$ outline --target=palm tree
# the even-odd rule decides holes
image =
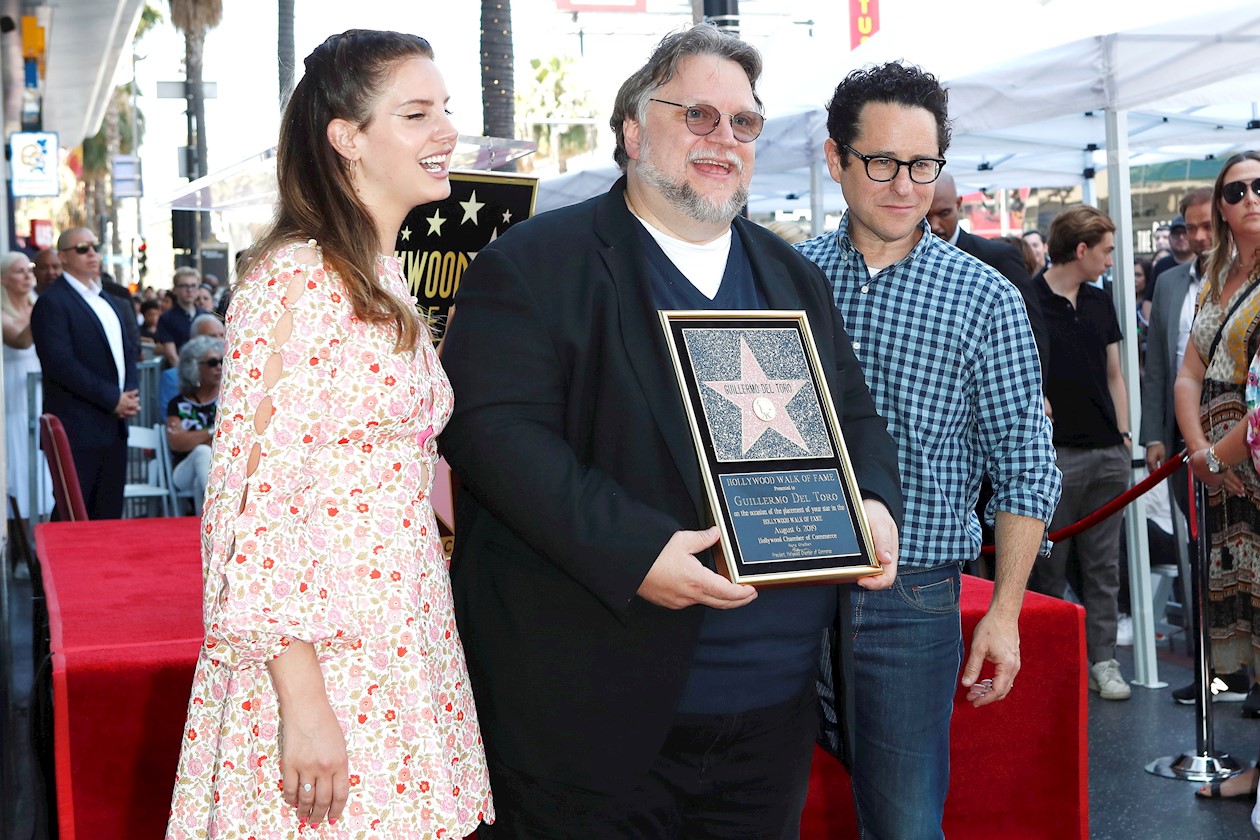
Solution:
[[[509,138],[514,137],[514,98],[513,47],[510,0],[481,0],[481,62],[483,93],[483,131],[485,135]]]
[[[279,80],[279,101],[282,111],[294,86],[295,61],[294,26],[295,0],[278,0],[278,35],[277,52]]]
[[[193,135],[189,139],[194,146],[196,159],[190,173],[193,180],[208,174],[207,145],[205,126],[205,104],[202,75],[205,37],[208,31],[218,25],[222,19],[222,0],[169,0],[172,24],[185,36],[185,64],[190,130]],[[197,229],[194,242],[199,243],[204,237],[205,231]],[[198,229],[207,221],[202,213],[198,213]]]

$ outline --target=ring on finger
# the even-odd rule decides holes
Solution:
[[[303,791],[307,793],[311,792],[314,786],[310,783],[305,783],[302,787]]]

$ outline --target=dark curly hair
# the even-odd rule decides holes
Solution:
[[[827,106],[828,113],[827,126],[829,136],[836,143],[843,165],[848,165],[848,152],[842,147],[852,144],[861,129],[860,123],[863,107],[870,102],[886,103],[923,108],[932,114],[936,123],[939,153],[943,157],[951,141],[951,128],[948,116],[948,95],[935,76],[917,67],[896,61],[877,66],[853,71],[838,84]]]

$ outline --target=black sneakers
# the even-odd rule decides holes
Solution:
[[[1247,718],[1260,718],[1260,685],[1253,684],[1250,689],[1242,705],[1241,712],[1242,717]]]
[[[1213,702],[1242,702],[1246,700],[1255,705],[1250,715],[1244,708],[1243,716],[1260,717],[1260,687],[1253,686],[1244,670],[1232,674],[1224,675],[1213,674],[1211,685]],[[1194,682],[1172,692],[1172,696],[1175,703],[1186,705],[1194,705],[1198,686]]]

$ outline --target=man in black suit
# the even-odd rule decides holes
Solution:
[[[958,194],[954,178],[946,171],[937,179],[933,202],[926,217],[935,235],[997,270],[1015,286],[1023,298],[1043,371],[1047,364],[1048,337],[1042,317],[1039,300],[1021,256],[1010,244],[977,236],[962,229],[958,223],[962,200]]]
[[[1037,349],[1038,358],[1043,372],[1048,368],[1049,338],[1041,311],[1041,305],[1030,276],[1019,253],[1007,243],[976,236],[962,229],[958,222],[963,199],[958,195],[954,178],[944,170],[936,181],[934,196],[926,218],[933,233],[938,237],[998,271],[1014,285],[1022,297]],[[986,475],[983,480],[976,508],[980,515],[984,545],[994,545],[995,535],[983,514],[992,496],[992,487]],[[987,558],[979,558],[969,571],[991,578],[991,567]],[[1043,399],[1048,415],[1051,411],[1049,403]]]
[[[442,438],[443,452],[460,478],[452,575],[456,612],[476,694],[498,817],[487,838],[588,838],[690,836],[798,837],[817,723],[814,689],[822,630],[836,620],[839,588],[825,585],[761,589],[733,584],[713,570],[717,528],[709,528],[699,466],[658,317],[658,309],[782,309],[807,311],[885,571],[859,584],[880,589],[892,585],[902,504],[895,448],[875,408],[824,278],[815,267],[775,236],[739,217],[753,170],[755,139],[763,123],[754,87],[761,64],[757,50],[707,24],[664,38],[649,62],[622,85],[611,120],[624,177],[606,195],[520,223],[480,252],[462,279],[442,359],[459,398]]]
[[[63,232],[56,247],[65,272],[40,295],[32,314],[32,332],[43,373],[44,412],[57,416],[64,425],[90,519],[106,519],[122,517],[127,453],[127,419],[140,411],[137,383],[138,329],[129,305],[101,290],[99,244],[91,230],[78,228]]]

